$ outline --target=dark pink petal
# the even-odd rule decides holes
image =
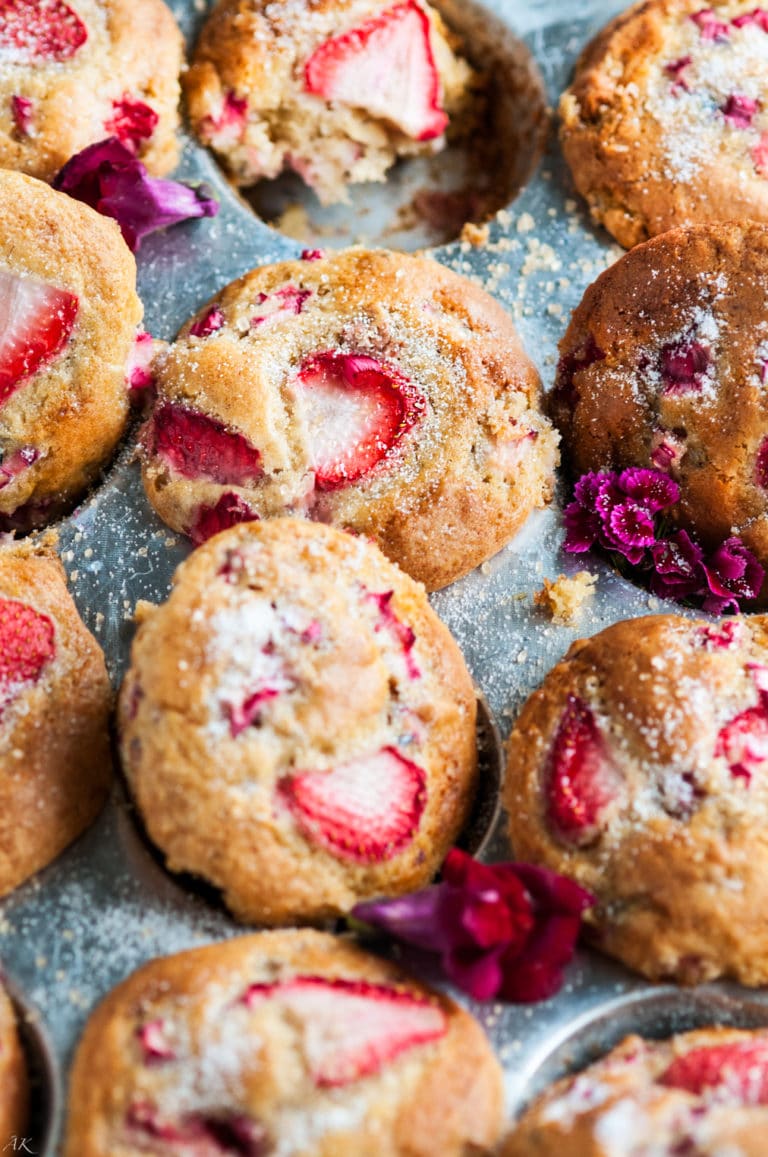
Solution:
[[[692,541],[687,532],[681,530],[665,539],[660,540],[650,549],[655,573],[651,577],[650,585],[652,592],[659,597],[682,599],[699,593],[706,580],[702,565],[703,553],[696,543]]]
[[[502,964],[505,949],[501,946],[489,952],[481,953],[459,949],[447,952],[442,959],[443,970],[448,980],[476,1001],[483,1002],[494,999],[502,987],[504,980]]]
[[[596,897],[574,881],[538,865],[517,862],[509,865],[499,865],[500,869],[508,868],[523,884],[532,900],[537,911],[555,912],[567,915],[580,915],[596,903]]]
[[[738,610],[738,599],[755,599],[760,591],[765,575],[764,569],[753,555],[736,536],[725,541],[703,564],[709,590],[716,599],[723,599]]]
[[[53,183],[54,187],[88,204],[102,214],[117,220],[127,244],[134,250],[138,248],[143,237],[155,231],[192,218],[215,216],[220,208],[218,202],[209,195],[203,186],[195,189],[173,181],[149,177],[143,164],[115,136],[87,148],[70,159],[57,175]]]
[[[238,495],[230,491],[221,496],[215,506],[200,507],[195,521],[188,531],[189,536],[196,547],[216,534],[235,525],[259,520],[259,515]]]
[[[585,510],[578,502],[573,502],[566,507],[563,515],[566,534],[563,549],[569,553],[582,553],[589,550],[597,543],[600,533],[602,524],[600,518],[595,514]]]
[[[693,14],[690,18],[697,25],[704,40],[723,40],[728,38],[730,31],[729,25],[718,19],[715,13],[710,7]]]
[[[653,518],[644,508],[635,503],[624,503],[616,506],[611,510],[608,521],[608,528],[620,547],[650,546],[655,540]]]
[[[732,94],[727,100],[720,110],[731,126],[737,128],[747,128],[751,126],[753,119],[759,108],[759,102],[742,94]]]
[[[132,98],[129,94],[125,94],[122,99],[112,103],[113,111],[112,115],[103,125],[107,134],[116,138],[134,153],[138,151],[142,143],[152,137],[159,120],[158,114],[146,103]]]
[[[34,102],[29,98],[17,95],[12,95],[10,102],[12,115],[15,127],[20,136],[26,136],[30,135],[32,124],[34,108]]]
[[[204,338],[221,329],[225,323],[225,319],[223,314],[219,307],[214,305],[209,309],[205,315],[191,326],[189,332],[190,336]]]
[[[524,952],[516,958],[502,960],[503,983],[498,995],[500,999],[518,1003],[530,1003],[548,999],[559,991],[563,982],[563,970],[573,957],[581,925],[580,916],[555,915],[537,927]]]

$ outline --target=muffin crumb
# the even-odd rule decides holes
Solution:
[[[545,578],[543,588],[533,594],[534,605],[541,608],[556,624],[571,625],[579,619],[585,602],[594,595],[597,578],[588,571],[580,571],[570,577],[562,574],[554,581]]]

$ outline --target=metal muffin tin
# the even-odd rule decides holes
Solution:
[[[18,1008],[37,1089],[27,1152],[56,1154],[63,1122],[61,1092],[78,1038],[90,1011],[109,990],[148,959],[244,932],[202,889],[171,877],[143,841],[121,786],[95,826],[53,864],[0,903],[0,955]],[[573,193],[552,132],[543,156],[537,154],[543,120],[536,93],[537,71],[504,36],[516,33],[537,64],[552,106],[567,83],[576,57],[588,38],[624,5],[590,0],[437,0],[484,60],[492,47],[495,81],[517,112],[503,123],[524,128],[530,144],[508,182],[509,194],[528,177],[527,186],[493,219],[487,244],[455,243],[433,250],[437,259],[484,284],[511,313],[547,387],[553,379],[557,342],[586,286],[621,253],[605,234],[593,229]],[[473,675],[505,733],[526,697],[577,636],[594,633],[616,621],[660,609],[659,602],[613,573],[599,559],[564,556],[558,504],[532,518],[513,543],[469,577],[431,599],[461,645]],[[510,1117],[552,1080],[573,1066],[587,1063],[631,1030],[655,1036],[708,1023],[767,1024],[766,994],[718,984],[691,991],[652,986],[596,952],[583,950],[570,968],[564,990],[554,999],[535,1006],[475,1006],[465,1000],[485,1026],[505,1069]],[[87,502],[59,525],[59,546],[81,614],[104,648],[115,686],[127,666],[135,602],[166,598],[171,575],[190,547],[156,520],[145,500],[130,437],[109,474]],[[145,326],[156,336],[167,338],[222,285],[256,265],[297,255],[303,245],[272,230],[230,189],[210,155],[188,141],[179,176],[212,184],[222,202],[217,219],[186,225],[145,241],[139,260],[139,290],[146,308]],[[412,162],[390,181],[390,192],[361,191],[351,208],[320,219],[332,244],[367,236],[396,245],[425,243],[422,227],[393,229],[391,197],[445,177],[441,162]],[[576,629],[554,626],[531,600],[545,578],[585,568],[598,576],[597,590]],[[489,720],[484,729],[492,841],[483,850],[491,860],[511,855],[494,796],[500,772],[498,734]],[[205,0],[176,0],[170,5],[191,39],[205,14]]]

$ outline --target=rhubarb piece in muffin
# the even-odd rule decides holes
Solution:
[[[700,0],[652,0],[635,5],[608,25],[581,55],[572,85],[560,100],[562,146],[578,191],[587,199],[593,218],[607,229],[627,248],[680,224],[746,218],[768,222],[768,11],[754,6],[753,0],[728,0],[704,7]]]
[[[159,0],[0,0],[0,168],[16,169],[49,181],[71,156],[98,141],[115,136],[139,156],[150,171],[160,176],[176,165],[179,88],[178,78],[183,59],[182,38],[171,11]]]
[[[108,726],[112,697],[102,651],[84,626],[66,587],[63,567],[55,555],[25,544],[0,546],[0,896],[5,895],[39,869],[48,864],[94,820],[108,795],[111,766]]]
[[[80,497],[112,455],[129,419],[128,387],[142,306],[135,292],[136,261],[123,241],[116,223],[32,178],[9,171],[0,171],[0,530],[25,530],[52,520]]]
[[[120,699],[121,750],[127,778],[150,838],[165,853],[170,870],[192,872],[218,886],[238,919],[267,925],[321,919],[347,912],[361,899],[416,890],[430,881],[468,816],[476,781],[475,698],[472,682],[456,644],[430,607],[422,589],[390,563],[369,543],[322,525],[287,519],[235,526],[201,547],[178,569],[169,601],[158,608],[144,609]]]
[[[466,114],[473,71],[456,53],[453,38],[436,11],[420,0],[291,0],[279,5],[263,0],[220,0],[205,26],[185,82],[193,128],[203,143],[213,147],[238,185],[250,185],[288,169],[297,172],[325,204],[347,200],[347,184],[382,180],[398,157],[433,154],[443,148],[450,119]]]
[[[500,1133],[503,1097],[501,1070],[478,1023],[452,1000],[416,982],[399,969],[345,941],[314,931],[285,931],[242,937],[149,962],[112,991],[91,1017],[77,1052],[72,1075],[65,1157],[133,1157],[137,1154],[263,1157],[360,1157],[364,1154],[388,1157],[466,1157],[491,1151]]]
[[[727,976],[752,987],[768,982],[768,929],[764,917],[768,888],[768,617],[758,616],[707,622],[671,616],[646,617],[615,624],[591,639],[575,643],[524,706],[510,738],[505,798],[515,856],[571,877],[597,897],[597,906],[588,917],[598,946],[650,978],[693,983]]]
[[[431,260],[383,251],[350,250],[333,255],[263,267],[224,288],[184,329],[157,371],[157,405],[143,437],[143,480],[152,505],[171,527],[201,541],[214,530],[247,518],[295,515],[327,522],[372,537],[392,560],[431,589],[444,586],[481,563],[504,545],[533,509],[549,501],[557,455],[555,434],[539,409],[539,379],[503,309],[480,289]]]
[[[564,455],[573,475],[637,467],[664,471],[679,488],[679,499],[668,513],[677,527],[694,534],[704,548],[711,551],[736,534],[765,568],[768,561],[768,227],[744,222],[683,227],[638,246],[605,272],[587,291],[560,346],[561,361],[549,408],[563,437]]]
[[[28,1082],[26,1064],[18,1031],[14,1009],[2,983],[0,975],[0,1151],[10,1151],[17,1139],[24,1133],[28,1114]]]
[[[536,1099],[524,1114],[501,1149],[501,1157],[620,1157],[639,1157],[640,1153],[686,1157],[763,1157],[768,1129],[768,1034],[765,1029],[753,1031],[714,1027],[684,1033],[663,1041],[651,1041],[632,1035],[583,1072],[562,1079]]]

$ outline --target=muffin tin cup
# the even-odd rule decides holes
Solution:
[[[243,933],[222,907],[174,880],[141,842],[120,787],[96,824],[53,864],[0,903],[0,955],[22,999],[36,1009],[45,1031],[41,1068],[49,1098],[32,1127],[50,1131],[40,1152],[56,1152],[58,1097],[87,1016],[108,991],[148,959]],[[488,563],[430,600],[454,634],[489,707],[505,734],[522,703],[579,635],[592,634],[618,620],[669,608],[614,573],[605,561],[562,554],[561,511],[558,504],[533,516],[515,540]],[[583,950],[570,967],[561,994],[537,1006],[477,1005],[462,998],[484,1025],[505,1069],[509,1111],[516,1112],[549,1080],[588,1060],[629,1031],[656,1033],[706,1023],[768,1023],[768,1005],[761,994],[717,985],[693,992],[654,987],[594,950]],[[537,129],[521,169],[522,193],[491,222],[487,244],[458,243],[433,251],[439,261],[482,282],[509,311],[547,386],[553,381],[558,341],[585,289],[621,251],[593,227],[573,193],[553,138],[540,162]],[[59,547],[81,615],[103,646],[115,686],[127,668],[136,600],[164,601],[175,568],[189,553],[189,544],[160,523],[147,504],[132,453],[135,429],[106,479],[80,507],[58,525]],[[222,202],[219,216],[145,239],[139,257],[139,291],[146,308],[145,327],[157,337],[171,339],[185,321],[222,286],[258,264],[297,256],[303,246],[268,228],[227,184],[211,156],[188,141],[178,176],[210,184]],[[620,0],[472,0],[443,0],[446,14],[486,10],[525,44],[544,78],[550,106],[566,85],[578,52],[602,25],[625,6]],[[574,627],[555,626],[532,602],[546,578],[584,569],[598,576],[597,591]],[[487,859],[508,859],[511,853],[495,797],[468,846]],[[177,0],[171,5],[191,38],[202,18],[195,0]],[[494,733],[489,770],[480,780],[493,785],[502,775],[498,735]],[[355,239],[356,221],[349,212],[350,240]]]
[[[62,1087],[61,1070],[54,1048],[39,1012],[29,1001],[24,993],[10,977],[2,974],[3,985],[11,1000],[16,1015],[19,1034],[26,1063],[30,1090],[29,1119],[23,1133],[11,1139],[12,1151],[43,1157],[54,1154],[54,1144],[62,1114]]]

